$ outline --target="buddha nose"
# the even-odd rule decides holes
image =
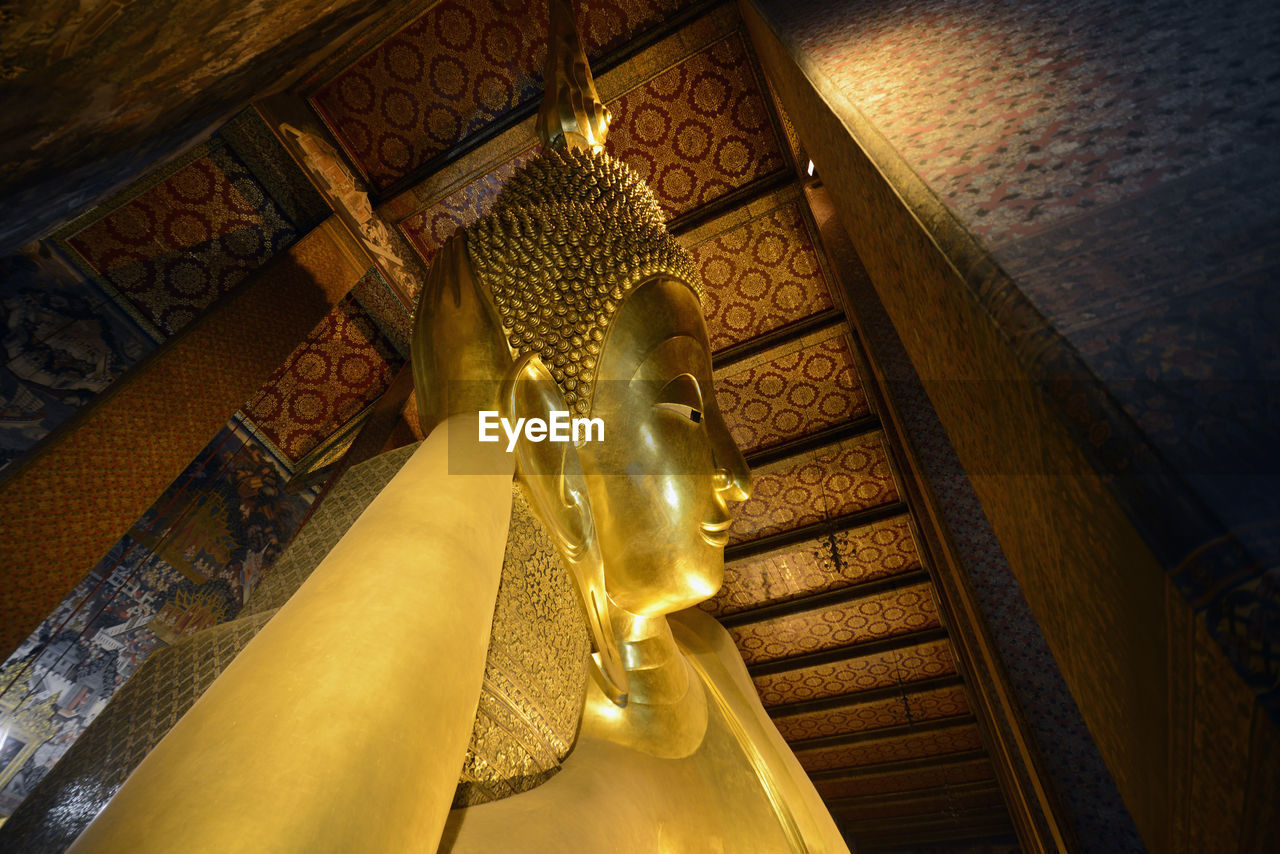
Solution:
[[[743,501],[750,497],[751,489],[751,473],[742,453],[734,441],[721,417],[715,413],[715,425],[718,429],[711,429],[713,461],[715,466],[714,479],[714,487],[726,503]]]
[[[740,473],[719,467],[715,473],[715,489],[722,495],[726,502],[738,502],[746,500],[750,496],[751,484],[750,474],[744,463]]]

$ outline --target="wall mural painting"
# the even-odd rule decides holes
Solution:
[[[114,692],[152,652],[194,632],[233,619],[299,527],[315,499],[315,490],[290,494],[283,489],[292,472],[238,417],[230,421],[96,567],[0,668],[0,815],[9,815],[104,707]]]
[[[0,471],[4,470],[156,346],[155,342],[109,300],[102,291],[63,262],[44,244],[31,244],[20,253],[0,259],[0,338],[3,348],[3,366],[0,370]]]

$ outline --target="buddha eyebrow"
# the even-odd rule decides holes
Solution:
[[[649,365],[649,363],[662,355],[661,351],[671,346],[673,342],[685,339],[693,341],[704,355],[708,355],[705,347],[699,339],[693,335],[687,334],[678,334],[665,339],[647,351],[628,381],[633,384]]]

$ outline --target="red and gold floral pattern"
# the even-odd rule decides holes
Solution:
[[[607,140],[607,151],[632,167],[646,180],[670,218],[695,210],[783,167],[781,152],[740,34],[734,33],[688,58],[608,105],[613,117]]]
[[[838,696],[941,676],[954,674],[956,670],[948,640],[922,642],[899,650],[890,650],[831,663],[752,677],[765,707]]]
[[[753,472],[754,483],[751,497],[735,508],[735,517],[731,532],[731,542],[743,542],[900,500],[879,430],[808,453],[763,466]]]
[[[836,328],[830,336],[801,350],[772,358],[768,362],[734,372],[732,368],[717,373],[715,380],[717,399],[733,438],[744,453],[751,453],[811,434],[845,421],[869,414],[870,409],[841,328]]]
[[[791,741],[844,734],[941,718],[967,715],[969,711],[962,686],[955,685],[915,693],[905,686],[901,695],[869,702],[856,702],[856,694],[851,705],[777,718],[774,722],[786,740]]]
[[[703,609],[717,617],[917,569],[922,566],[907,517],[899,516],[870,525],[838,533],[727,564],[722,588],[714,598],[702,604]]]
[[[743,224],[736,225],[688,247],[700,271],[707,294],[704,310],[713,351],[718,351],[834,307],[830,291],[819,266],[814,246],[802,217],[798,202],[792,201]],[[737,221],[731,214],[721,219]]]
[[[906,711],[906,701],[900,696],[843,707],[779,718],[773,721],[785,740],[791,741],[843,734],[906,724],[909,720]]]
[[[145,319],[166,335],[173,335],[275,253],[291,244],[297,233],[245,167],[221,148],[199,158],[69,238],[67,243]]]
[[[499,0],[446,0],[438,3],[321,88],[311,101],[368,179],[377,189],[384,189],[481,128],[541,94],[540,70],[546,51],[548,8],[545,0],[519,5]],[[683,4],[682,0],[582,0],[577,5],[584,46],[590,57],[598,56],[659,22]]]
[[[246,414],[263,435],[295,462],[384,392],[403,360],[370,317],[353,298],[348,298],[332,310],[276,372],[246,410]]]
[[[853,767],[980,749],[982,745],[976,726],[971,724],[886,739],[869,741],[842,747],[797,751],[796,756],[807,771],[814,771]]]
[[[748,664],[773,660],[922,630],[940,625],[931,585],[926,582],[865,597],[841,606],[805,612],[734,627],[729,630]]]

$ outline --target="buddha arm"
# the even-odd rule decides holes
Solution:
[[[434,850],[444,826],[475,718],[510,515],[511,464],[499,448],[487,471],[507,466],[506,475],[448,476],[448,465],[465,453],[490,453],[496,445],[479,445],[447,455],[448,420],[438,427],[289,601],[146,758],[71,849],[76,852],[386,851]]]

